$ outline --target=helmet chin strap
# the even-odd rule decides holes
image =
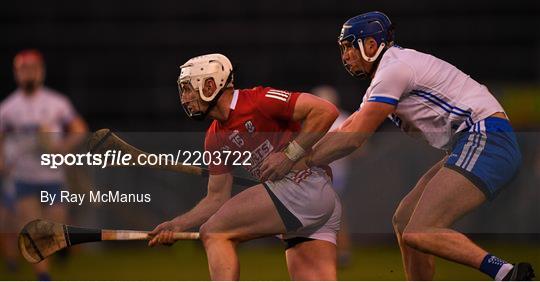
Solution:
[[[384,49],[386,45],[384,42],[381,43],[377,51],[374,56],[370,57],[368,57],[365,53],[363,46],[362,40],[360,39],[358,39],[358,43],[361,54],[364,60],[365,60],[368,62],[374,62],[379,56]]]
[[[217,102],[223,93],[225,89],[224,87],[216,96],[212,101],[208,102],[208,106],[206,110],[203,112],[204,111],[199,111],[191,113],[188,116],[192,119],[197,121],[201,121],[205,120],[208,114],[217,104]]]
[[[199,112],[195,112],[189,115],[190,118],[197,121],[203,121],[206,117],[207,113],[206,112],[198,111]]]
[[[199,111],[192,114],[189,117],[195,120],[200,121],[204,120],[207,116],[210,111],[216,106],[218,101],[224,92],[227,87],[223,87],[214,98],[214,99],[208,102],[209,104],[206,110],[207,111]],[[227,86],[232,79],[233,75],[232,71],[226,81],[225,86],[226,84]],[[198,88],[201,89],[200,92],[202,96],[203,94],[201,90],[202,90],[202,87]],[[202,100],[200,97],[198,99]]]
[[[362,78],[370,78],[377,68],[381,58],[380,54],[381,55],[385,50],[386,44],[383,42],[380,44],[374,56],[370,57],[367,56],[363,47],[362,40],[358,38],[358,43],[361,55],[362,55],[363,59],[370,63],[375,62],[372,66],[370,71],[368,72],[358,71],[361,72],[355,76]]]

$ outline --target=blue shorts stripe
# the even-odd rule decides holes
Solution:
[[[459,166],[463,168],[463,166],[465,166],[470,158],[472,150],[473,152],[476,145],[477,136],[475,133],[477,129],[477,124],[474,124],[472,134],[471,132],[472,141],[469,146],[467,152],[463,161]]]
[[[465,170],[470,171],[472,170],[477,162],[479,157],[483,151],[486,145],[487,141],[487,134],[485,130],[485,121],[480,121],[479,124],[480,124],[479,141],[479,147],[471,157],[468,164],[464,166]]]
[[[470,147],[473,149],[468,152],[465,162],[460,166],[465,169],[469,164],[473,157],[475,155],[479,148],[481,139],[480,126],[481,121],[475,124],[475,129],[472,134],[474,135],[473,145]]]
[[[474,141],[475,135],[469,133],[467,136],[467,141],[463,144],[461,149],[460,150],[459,158],[455,164],[456,165],[461,167],[463,163],[463,162],[467,160],[467,157],[472,145],[474,144]],[[476,126],[477,125],[473,125],[470,130],[469,132],[473,132]]]

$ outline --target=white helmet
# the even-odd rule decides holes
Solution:
[[[180,67],[181,71],[177,82],[179,86],[183,83],[189,82],[195,91],[198,91],[201,99],[207,102],[212,102],[224,88],[232,87],[233,83],[233,68],[229,59],[225,56],[221,54],[208,54],[206,55],[198,56],[191,59],[181,66]],[[203,93],[203,86],[207,78],[213,78],[217,86],[215,91],[207,98]]]

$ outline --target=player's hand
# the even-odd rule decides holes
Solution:
[[[273,153],[268,156],[263,162],[260,168],[261,174],[261,181],[266,181],[268,180],[273,181],[282,179],[291,169],[295,163],[295,162],[291,160],[282,152],[276,152],[278,153]]]
[[[179,227],[174,220],[170,221],[167,221],[160,224],[156,227],[150,232],[148,234],[151,239],[148,243],[148,246],[152,247],[159,244],[164,245],[170,246],[176,242],[174,238],[174,233],[181,231]]]

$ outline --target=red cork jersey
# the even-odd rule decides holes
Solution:
[[[224,122],[214,120],[206,132],[205,150],[210,152],[221,151],[251,151],[250,164],[242,166],[255,177],[260,178],[260,167],[263,161],[270,153],[280,151],[292,141],[301,128],[301,123],[292,121],[295,105],[300,93],[278,90],[268,87],[256,87],[251,89],[235,90],[230,107],[231,108],[228,119]],[[223,162],[217,166],[214,162],[209,163],[210,174],[222,174],[232,171],[232,162],[230,159],[227,164]]]

